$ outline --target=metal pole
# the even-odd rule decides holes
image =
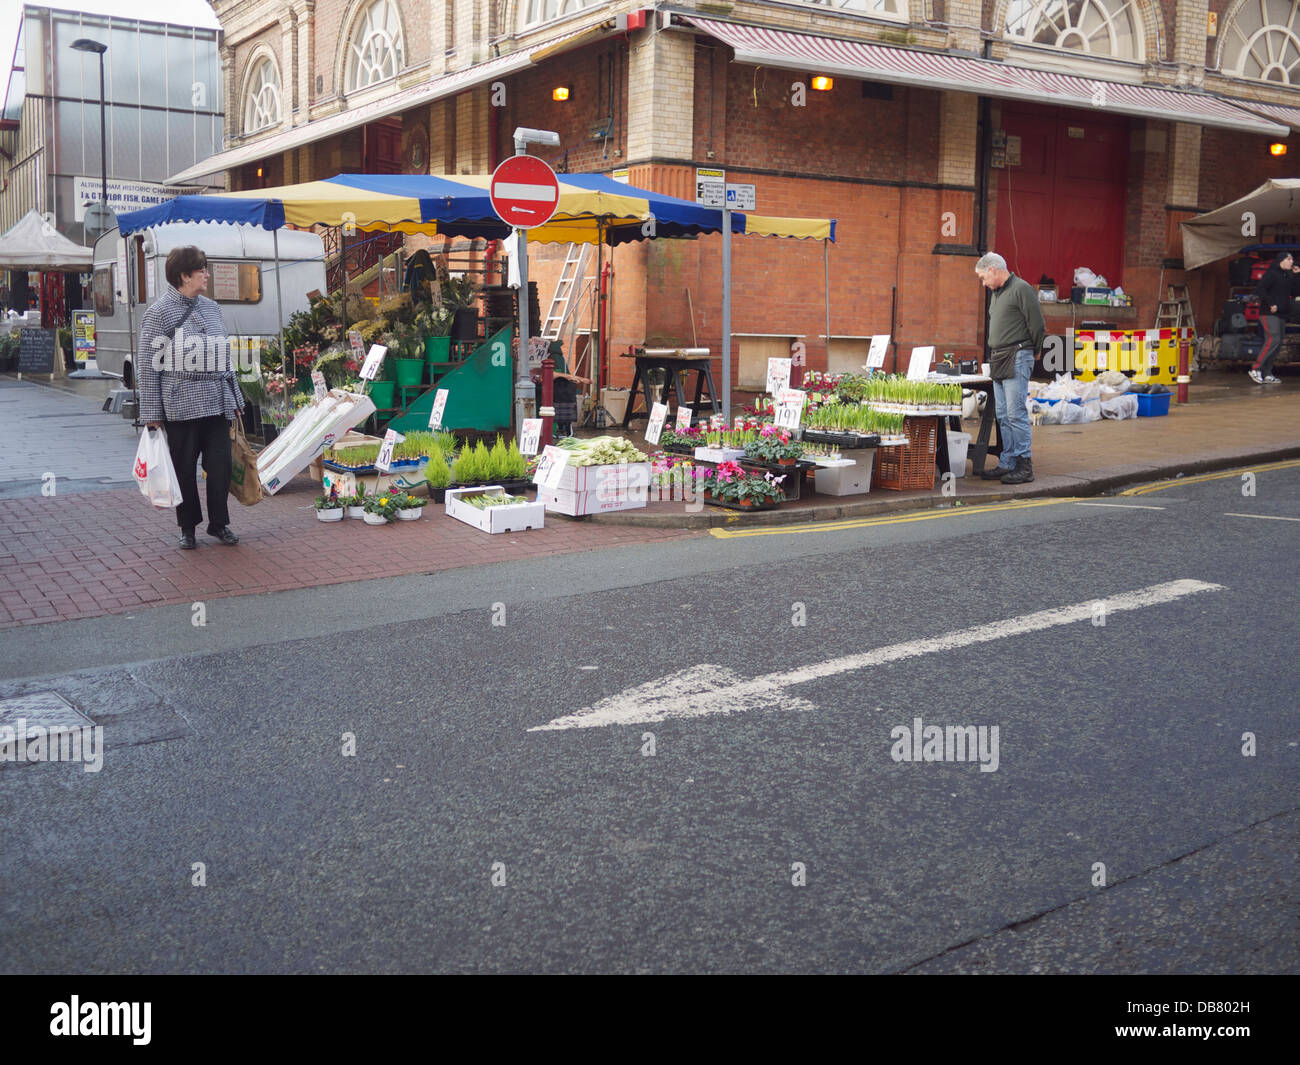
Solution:
[[[535,417],[536,397],[535,388],[529,375],[528,361],[529,349],[529,294],[527,244],[527,230],[516,229],[517,243],[516,248],[520,286],[517,298],[517,308],[519,328],[516,370],[515,399],[517,435],[522,436],[524,419]]]
[[[99,55],[100,77],[101,156],[101,193],[103,209],[107,210],[108,206],[107,197],[106,172],[106,105],[105,96],[104,53],[100,51]]]
[[[731,386],[732,382],[731,363],[731,211],[724,206],[722,213],[723,226],[722,263],[723,286],[722,299],[722,409],[728,428],[731,424]]]
[[[287,374],[283,365],[285,354],[284,323],[281,283],[281,272],[278,248],[278,229],[272,229],[275,266],[277,305],[277,312],[280,324],[279,338],[282,361],[282,366],[281,370],[285,386],[283,392],[284,415],[286,419],[286,425],[289,409],[289,400],[287,380]]]

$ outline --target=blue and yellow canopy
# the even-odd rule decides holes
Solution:
[[[288,224],[300,227],[323,225],[494,239],[508,236],[511,228],[497,217],[490,204],[488,175],[346,175],[282,187],[198,196],[179,196],[158,206],[118,216],[119,230],[124,234],[164,223],[208,221],[253,224],[272,230]],[[529,240],[550,243],[619,243],[664,237],[685,237],[722,231],[722,210],[627,185],[602,174],[562,174],[558,210],[547,224],[529,230]],[[732,212],[732,233],[834,241],[836,221],[832,219],[779,218]]]

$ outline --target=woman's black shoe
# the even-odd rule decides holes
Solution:
[[[232,546],[239,544],[239,537],[230,530],[228,526],[223,528],[209,534],[223,544]]]
[[[192,530],[187,531],[183,530],[178,542],[179,549],[188,550],[195,549],[197,545],[194,533]]]

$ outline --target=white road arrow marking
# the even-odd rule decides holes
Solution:
[[[649,723],[761,709],[812,710],[815,704],[787,693],[789,687],[842,673],[1094,619],[1096,600],[1042,611],[919,640],[905,642],[746,680],[730,668],[703,664],[633,687],[577,712],[533,728],[529,732]],[[1193,580],[1177,580],[1101,599],[1108,615],[1164,604],[1198,593],[1223,590],[1221,585]]]

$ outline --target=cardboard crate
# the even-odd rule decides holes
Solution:
[[[448,489],[445,496],[445,512],[451,517],[491,534],[543,528],[545,508],[540,501],[488,508],[480,510],[461,500],[461,496],[480,495],[505,495],[504,490],[498,486],[482,486],[468,488]]]
[[[627,486],[639,486],[643,488],[649,484],[651,464],[647,462],[578,467],[566,465],[556,487],[562,490],[579,493],[604,491],[611,492]]]
[[[647,507],[648,495],[648,484],[620,492],[600,491],[576,492],[565,489],[552,490],[540,486],[538,490],[538,501],[544,504],[546,510],[571,516],[581,516],[642,508]]]

